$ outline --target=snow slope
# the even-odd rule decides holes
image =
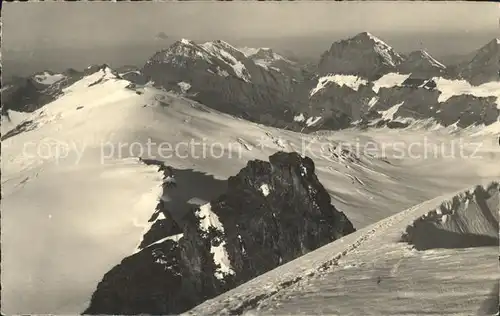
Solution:
[[[383,129],[362,131],[348,130],[307,135],[258,125],[217,112],[191,100],[146,86],[139,91],[131,89],[127,81],[115,78],[110,69],[101,69],[66,88],[62,97],[25,117],[33,128],[2,141],[2,272],[2,307],[5,314],[34,313],[71,314],[80,313],[87,304],[93,290],[105,272],[127,255],[134,252],[157,202],[162,175],[153,168],[138,163],[137,156],[163,160],[174,168],[188,172],[197,172],[217,180],[223,180],[237,173],[251,159],[265,159],[277,151],[298,151],[314,159],[319,179],[331,194],[333,204],[347,215],[358,230],[406,208],[444,193],[451,192],[485,180],[500,179],[500,154],[497,143],[488,138],[463,135],[463,142],[480,142],[479,157],[443,157],[428,143],[449,146],[456,136],[441,132],[401,131]],[[398,157],[396,149],[391,147],[375,152],[355,152],[355,147],[369,144],[381,147],[399,142],[406,144],[423,143],[425,136],[428,142],[423,148],[413,148],[416,153],[424,153],[426,147],[432,147],[428,157]],[[184,185],[186,196],[196,197],[201,193],[194,191],[195,186]],[[471,144],[464,152],[470,154],[476,149]],[[350,145],[352,150],[337,151]]]
[[[225,315],[243,314],[248,315],[286,314],[329,315],[423,315],[427,314],[450,315],[492,315],[498,310],[498,279],[500,275],[498,268],[498,218],[500,210],[500,184],[494,182],[488,186],[442,196],[420,204],[365,228],[299,258],[200,305],[185,314],[204,315],[210,314]],[[419,251],[400,239],[408,227],[420,227],[421,231],[413,234],[412,243],[418,243],[425,239],[431,249]],[[448,220],[436,224],[434,219],[438,213],[449,213]],[[469,231],[455,225],[462,222],[469,222]],[[443,225],[449,229],[429,229]],[[457,239],[471,243],[453,243]],[[465,235],[473,231],[477,236]],[[452,231],[455,238],[447,238]],[[453,242],[447,245],[442,239]],[[490,237],[481,239],[476,236]],[[423,230],[424,222],[428,225]]]

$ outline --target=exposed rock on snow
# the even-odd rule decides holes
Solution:
[[[296,153],[278,152],[269,158],[270,162],[252,161],[235,176],[228,179],[228,191],[218,198],[186,215],[180,239],[168,238],[161,242],[154,242],[137,253],[125,259],[108,273],[99,284],[86,314],[137,314],[141,313],[162,314],[180,313],[204,301],[319,247],[354,231],[353,226],[343,213],[330,204],[330,197],[315,175],[313,161],[308,158],[302,158]],[[272,191],[266,184],[272,184]]]

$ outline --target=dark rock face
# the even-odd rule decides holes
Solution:
[[[211,202],[196,209],[186,215],[180,233],[171,227],[164,228],[164,233],[150,239],[148,243],[166,235],[171,236],[154,242],[123,261],[106,274],[99,284],[85,313],[92,314],[176,314],[187,310],[202,302],[308,252],[355,231],[354,227],[344,214],[331,205],[330,197],[315,175],[313,161],[293,153],[278,152],[270,157],[269,161],[251,161],[235,176],[229,178],[227,192]],[[169,220],[167,211],[165,219]]]

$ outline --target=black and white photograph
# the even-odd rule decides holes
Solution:
[[[500,115],[500,4],[492,2],[430,1],[305,1],[31,2],[4,2],[1,27],[1,315],[285,315],[392,316],[429,315],[499,315]]]

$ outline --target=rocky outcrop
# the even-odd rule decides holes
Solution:
[[[330,196],[315,175],[314,164],[312,160],[293,153],[278,152],[270,157],[268,162],[256,160],[250,162],[235,176],[229,178],[227,192],[211,202],[193,210],[185,216],[180,233],[171,227],[166,228],[161,240],[155,241],[132,256],[128,257],[106,274],[99,284],[85,313],[92,314],[176,314],[187,310],[204,301],[285,263],[354,231],[354,227],[343,213],[330,204]]]

